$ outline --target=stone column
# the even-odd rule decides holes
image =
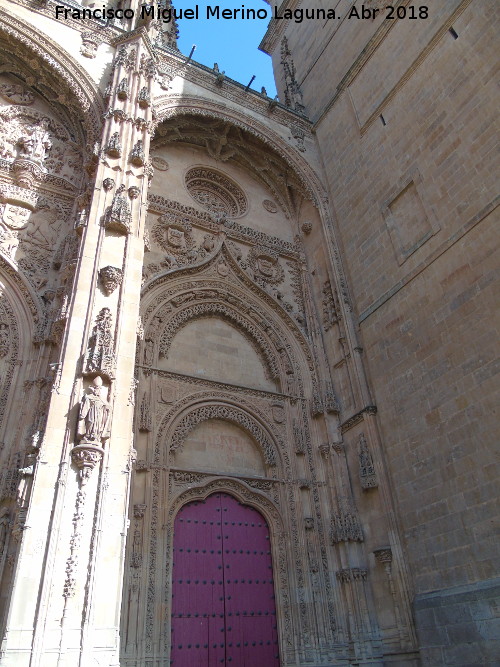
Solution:
[[[155,66],[146,26],[119,38],[107,91],[108,109],[103,122],[102,141],[95,154],[96,186],[83,201],[76,225],[81,241],[67,326],[62,337],[57,391],[52,394],[16,571],[13,594],[2,651],[2,665],[21,667],[103,664],[119,665],[119,623],[131,460],[133,456],[133,401],[129,401],[133,377],[143,251],[143,238],[148,181],[152,174],[147,157],[153,128],[151,103]]]

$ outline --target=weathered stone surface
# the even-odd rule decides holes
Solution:
[[[221,492],[258,511],[268,527],[276,614],[277,651],[282,665],[492,665],[497,657],[498,540],[493,527],[498,514],[498,474],[492,444],[498,440],[498,249],[495,66],[495,2],[456,0],[418,7],[404,2],[399,9],[419,14],[386,21],[386,3],[365,2],[370,19],[347,17],[361,3],[336,3],[341,20],[272,21],[263,44],[273,57],[282,103],[246,91],[218,70],[198,67],[176,52],[176,23],[162,26],[156,21],[54,21],[54,7],[15,0],[0,10],[0,618],[2,667],[102,665],[108,667],[158,667],[169,664],[174,523],[181,506]]]

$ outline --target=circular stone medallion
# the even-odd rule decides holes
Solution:
[[[187,171],[185,178],[185,184],[189,193],[197,203],[210,212],[219,216],[225,216],[232,219],[243,216],[247,212],[248,206],[246,197],[241,188],[222,173],[207,167],[193,167]]]

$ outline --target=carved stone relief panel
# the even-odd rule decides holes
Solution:
[[[234,182],[225,175],[215,170],[202,166],[190,168],[185,177],[185,184],[188,191],[195,201],[216,216],[226,218],[239,218],[247,212],[248,206],[246,197],[242,189]]]
[[[0,107],[0,166],[12,171],[17,184],[28,189],[33,187],[35,183],[52,183],[68,191],[74,191],[82,183],[82,151],[72,140],[70,135],[63,125],[45,112],[39,110],[33,105],[13,105]]]

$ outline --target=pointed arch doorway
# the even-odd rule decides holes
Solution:
[[[188,503],[180,509],[175,520],[172,578],[171,666],[176,667],[279,667],[277,626],[269,529],[264,518],[257,510],[242,504],[230,494],[215,493],[202,500]]]

